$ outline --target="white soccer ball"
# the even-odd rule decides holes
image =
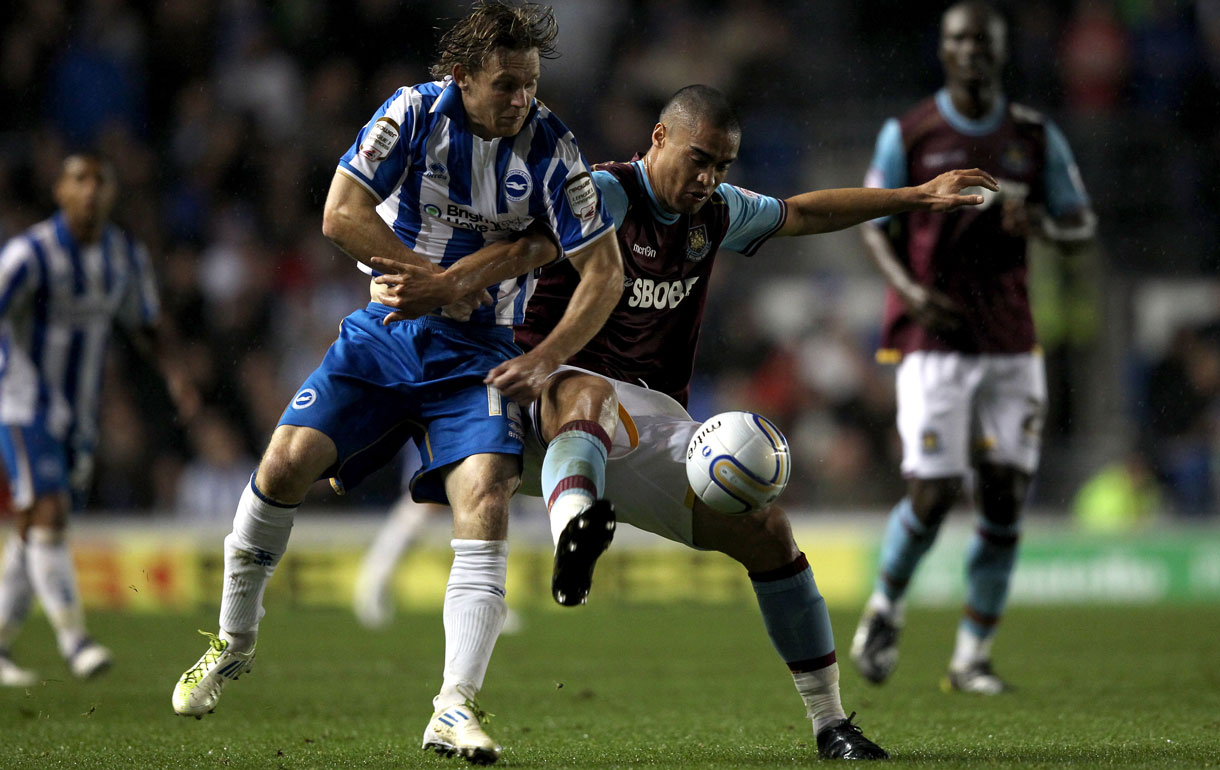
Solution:
[[[732,411],[715,415],[700,426],[688,444],[686,463],[687,478],[694,492],[708,506],[721,513],[739,515],[748,514],[773,502],[785,489],[790,477],[790,453],[787,440],[774,424],[758,414],[741,411]]]

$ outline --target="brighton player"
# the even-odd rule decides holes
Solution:
[[[66,525],[74,494],[87,490],[98,433],[101,380],[107,344],[115,321],[149,343],[158,314],[158,299],[146,250],[128,234],[108,221],[118,193],[112,164],[95,154],[81,153],[66,158],[53,190],[59,212],[9,241],[0,254],[0,448],[10,488],[17,532],[7,537],[0,566],[0,685],[28,686],[38,680],[34,673],[16,666],[8,654],[33,598],[37,597],[54,629],[59,650],[73,675],[86,679],[108,668],[112,654],[87,634],[72,558],[66,543]]]
[[[497,760],[501,748],[485,733],[475,701],[504,619],[508,500],[518,484],[523,435],[518,404],[533,402],[544,379],[598,330],[622,291],[622,268],[612,223],[602,212],[596,188],[570,131],[535,98],[542,57],[551,56],[557,29],[550,8],[482,1],[442,37],[434,82],[400,89],[377,111],[340,162],[325,206],[323,233],[365,266],[407,264],[445,272],[463,287],[458,295],[419,319],[394,324],[391,308],[375,301],[344,319],[338,339],[289,404],[236,513],[233,531],[226,539],[220,631],[196,665],[183,674],[172,696],[178,714],[200,716],[214,708],[224,683],[250,669],[266,583],[285,550],[295,511],[313,481],[328,477],[342,491],[391,458],[408,438],[414,438],[425,461],[411,485],[416,496],[452,506],[455,555],[443,606],[446,648],[443,682],[424,736],[424,747],[485,763]],[[512,339],[512,325],[521,321],[533,284],[531,239],[509,240],[536,220],[543,222],[582,279],[561,322],[540,346],[523,355]]]
[[[709,276],[721,247],[751,255],[770,237],[805,235],[839,230],[879,216],[910,210],[947,210],[983,202],[981,196],[957,194],[966,187],[996,188],[993,178],[981,171],[952,171],[919,186],[897,190],[843,189],[807,192],[781,201],[723,183],[740,145],[740,122],[722,94],[707,86],[689,86],[671,97],[653,130],[649,152],[631,163],[600,164],[594,174],[610,215],[614,217],[625,266],[625,291],[602,331],[549,380],[532,408],[522,487],[527,494],[542,494],[548,470],[537,465],[544,448],[571,419],[613,426],[604,445],[604,493],[614,501],[619,520],[694,548],[722,551],[743,564],[749,573],[769,636],[790,670],[813,724],[820,756],[832,758],[877,759],[888,756],[845,716],[839,697],[837,665],[829,616],[807,560],[796,545],[785,512],[775,504],[748,516],[732,517],[716,513],[691,495],[685,472],[685,449],[697,426],[685,408]],[[561,263],[545,270],[516,337],[525,348],[541,343],[560,319],[580,276]],[[412,269],[378,279],[398,290],[446,281],[445,276]],[[586,592],[593,566],[583,577]]]
[[[902,472],[908,480],[907,496],[894,508],[882,541],[880,573],[854,636],[851,657],[865,677],[879,684],[895,669],[905,589],[947,514],[961,494],[964,477],[973,469],[980,518],[966,557],[966,599],[945,684],[954,690],[995,695],[1008,688],[991,666],[991,643],[1005,603],[1017,553],[1020,511],[1039,456],[1039,440],[1046,398],[1043,363],[1036,346],[1027,289],[1026,247],[1029,236],[1040,236],[1064,248],[1088,242],[1096,222],[1068,145],[1059,130],[1041,114],[1005,99],[999,77],[1005,58],[1005,22],[985,3],[969,2],[952,6],[942,17],[940,55],[946,78],[945,87],[902,117],[888,121],[881,130],[867,183],[880,189],[921,183],[949,164],[979,164],[994,173],[1003,188],[981,206],[954,212],[914,212],[865,226],[865,242],[889,282],[881,359],[897,363],[898,428],[903,442]]]

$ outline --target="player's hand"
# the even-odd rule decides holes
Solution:
[[[442,308],[442,315],[449,318],[460,321],[467,321],[476,309],[482,306],[492,304],[493,300],[489,292],[485,289],[480,289]]]
[[[999,185],[996,179],[987,172],[977,169],[948,171],[917,187],[923,204],[926,209],[935,212],[947,212],[964,206],[983,204],[984,198],[981,194],[962,194],[963,190],[979,187],[995,192],[999,190]]]
[[[372,266],[383,274],[373,279],[375,301],[396,309],[383,319],[382,323],[386,325],[394,322],[416,318],[439,308],[454,303],[462,299],[453,295],[453,288],[440,269],[434,266],[419,266],[375,256],[368,260]]]
[[[559,362],[554,361],[535,350],[520,356],[509,360],[492,369],[484,380],[485,384],[492,386],[524,408],[537,399],[548,377],[558,368]]]
[[[918,284],[913,284],[901,294],[913,319],[929,331],[939,336],[950,338],[962,332],[966,322],[964,311],[957,303],[940,291]]]

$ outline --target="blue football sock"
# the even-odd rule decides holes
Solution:
[[[812,571],[803,552],[796,560],[786,567],[763,573],[749,573],[768,634],[776,650],[793,673],[820,670],[835,663],[835,648],[831,624],[825,601],[818,590]]]
[[[587,497],[589,502],[602,496],[604,488],[605,467],[611,443],[610,438],[601,425],[593,421],[572,421],[562,426],[553,440],[549,443],[543,463],[541,477],[543,496],[549,508],[553,507],[558,500],[566,496],[577,495]]]
[[[1017,555],[1020,527],[1018,523],[1005,526],[997,525],[983,520],[978,527],[967,550],[966,561],[966,575],[967,587],[965,613],[961,625],[979,638],[987,638],[993,633],[1005,607]]]
[[[921,559],[936,539],[940,525],[929,527],[922,523],[915,515],[909,498],[903,498],[891,512],[881,546],[879,572],[875,590],[895,602],[901,599]]]

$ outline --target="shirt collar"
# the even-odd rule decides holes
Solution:
[[[462,127],[467,127],[467,118],[460,89],[454,82],[451,76],[446,76],[442,82],[443,88],[441,93],[432,106],[431,110],[447,117]],[[536,98],[531,102],[531,108],[522,126],[522,130],[534,119],[538,111],[538,102]]]
[[[632,164],[645,190],[654,217],[665,224],[672,224],[679,220],[680,214],[670,212],[663,208],[652,188],[648,173],[642,160],[634,160]]]
[[[935,99],[938,110],[950,125],[963,134],[974,136],[980,136],[992,133],[1000,126],[1008,107],[1008,101],[1003,94],[999,95],[991,110],[988,114],[977,120],[971,119],[963,115],[954,107],[951,97],[947,88],[943,88],[935,94]]]

